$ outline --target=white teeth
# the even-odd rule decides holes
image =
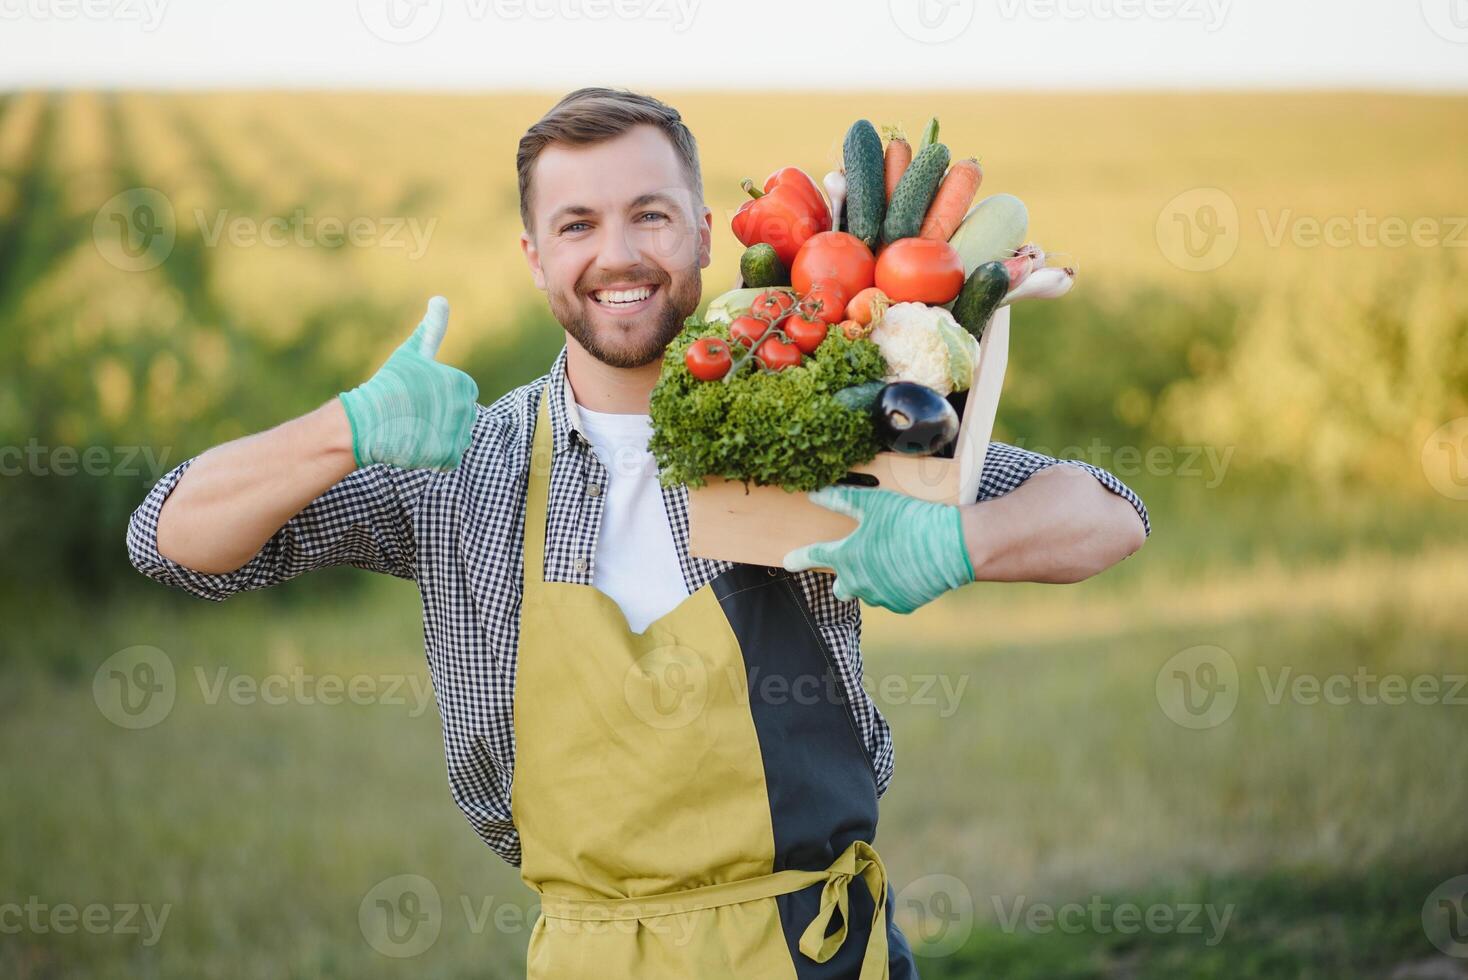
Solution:
[[[652,294],[652,288],[644,286],[629,290],[604,290],[594,293],[594,298],[598,301],[604,303],[629,303],[638,302],[647,298]]]

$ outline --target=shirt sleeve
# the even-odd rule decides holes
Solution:
[[[1127,501],[1136,511],[1148,537],[1151,531],[1148,511],[1138,495],[1129,487],[1108,471],[1079,460],[1063,460],[1003,443],[995,442],[989,446],[980,480],[977,500],[982,501],[1002,496],[1017,488],[1037,472],[1052,465],[1067,465],[1080,467],[1090,473],[1103,487]]]
[[[157,546],[158,517],[165,501],[193,459],[181,463],[158,481],[130,517],[127,533],[127,548],[133,566],[152,579],[209,600],[221,601],[239,592],[265,588],[309,571],[334,565],[348,565],[411,579],[416,575],[416,545],[413,533],[411,503],[431,475],[430,471],[404,471],[380,464],[354,470],[285,523],[244,566],[228,573],[210,574],[192,570],[161,555]]]

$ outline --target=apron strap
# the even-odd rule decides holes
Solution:
[[[544,582],[545,552],[550,475],[553,458],[553,442],[547,406],[548,392],[552,382],[546,381],[539,398],[527,481],[523,546],[525,582],[527,589]]]
[[[542,915],[548,918],[586,922],[626,921],[657,918],[779,896],[823,881],[820,908],[798,941],[801,953],[817,962],[827,962],[843,944],[847,935],[850,882],[860,875],[876,904],[859,980],[886,980],[889,976],[888,943],[886,918],[887,886],[885,867],[871,844],[856,840],[825,870],[812,871],[790,870],[648,897],[595,900],[542,896]],[[826,935],[832,916],[839,909],[842,921],[836,932]]]

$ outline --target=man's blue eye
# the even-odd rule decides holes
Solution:
[[[586,222],[575,222],[563,227],[562,230],[563,233],[571,231],[579,226],[580,227],[586,227]]]
[[[653,217],[666,220],[668,215],[660,212],[646,212],[640,217]]]

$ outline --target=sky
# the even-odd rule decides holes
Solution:
[[[0,0],[0,89],[51,87],[558,89],[588,83],[689,89],[1090,88],[1391,88],[1468,91],[1468,0],[133,0],[131,0]]]

